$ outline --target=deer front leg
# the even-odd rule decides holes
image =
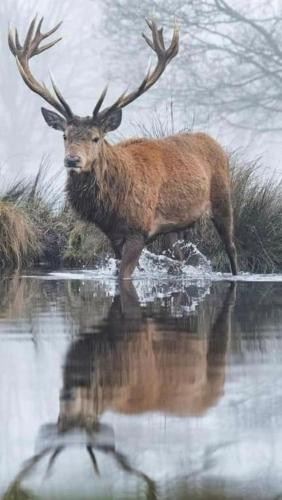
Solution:
[[[139,234],[135,235],[132,235],[127,238],[123,246],[122,251],[122,257],[120,269],[119,279],[121,280],[126,279],[130,279],[135,268],[138,262],[140,256],[145,244],[144,236]]]
[[[112,235],[110,239],[112,247],[115,257],[117,260],[121,260],[122,256],[122,252],[123,246],[125,242],[125,238],[122,236],[118,235]]]
[[[110,239],[115,258],[117,262],[116,263],[116,268],[115,275],[119,277],[120,267],[120,262],[122,258],[122,251],[125,240],[125,238],[119,235],[115,235],[110,238]]]

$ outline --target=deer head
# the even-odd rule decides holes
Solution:
[[[53,92],[49,90],[45,84],[41,84],[33,75],[29,66],[30,59],[55,45],[61,38],[42,45],[40,44],[58,30],[60,23],[46,33],[41,33],[43,17],[37,25],[35,17],[29,27],[23,46],[20,42],[17,30],[9,31],[8,41],[10,49],[14,56],[20,73],[27,86],[34,92],[38,94],[54,108],[57,112],[42,107],[42,113],[45,120],[50,127],[63,132],[65,147],[65,165],[69,171],[74,171],[78,173],[92,171],[100,157],[103,147],[105,135],[119,127],[122,117],[122,109],[147,91],[160,77],[169,63],[176,55],[178,51],[179,37],[178,30],[175,26],[170,46],[166,49],[163,34],[163,29],[158,29],[154,21],[146,21],[152,34],[152,40],[143,34],[144,39],[157,56],[157,62],[154,70],[150,69],[141,83],[136,89],[129,93],[125,92],[109,107],[101,110],[107,91],[107,86],[103,91],[93,111],[92,116],[80,117],[74,114],[51,77]]]

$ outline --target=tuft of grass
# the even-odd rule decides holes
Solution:
[[[64,263],[67,267],[90,266],[96,265],[99,260],[107,255],[111,251],[109,241],[106,237],[97,227],[92,224],[87,224],[78,220],[73,226],[69,234],[63,256]]]
[[[262,180],[263,168],[258,161],[250,162],[244,165],[235,157],[232,162],[231,170],[232,176],[232,201],[234,213],[234,222],[235,240],[238,248],[239,258],[239,263],[242,269],[246,269],[253,272],[274,272],[282,270],[282,182],[272,179]]]
[[[166,118],[162,117],[156,110],[152,115],[150,124],[149,125],[137,123],[136,128],[138,136],[149,138],[159,139],[175,134],[175,133],[188,132],[193,130],[193,124],[187,125],[182,129],[176,130],[174,115],[174,111],[173,102],[171,102],[166,110]]]
[[[98,259],[110,250],[109,244],[105,236],[93,225],[82,223],[74,214],[65,202],[61,192],[51,186],[56,185],[55,178],[48,177],[49,166],[45,159],[40,166],[34,180],[26,179],[12,183],[0,194],[0,268],[21,268],[42,265],[52,268],[62,266],[74,267],[85,266],[92,266],[97,263]]]
[[[19,208],[8,201],[1,200],[0,203],[0,268],[4,267],[19,268],[33,259],[36,254],[39,250],[39,241],[37,235],[36,228],[26,214]]]
[[[52,255],[58,256],[58,241],[60,241],[62,232],[58,226],[59,213],[56,208],[58,204],[57,201],[58,194],[48,187],[46,188],[51,183],[46,182],[46,169],[47,165],[43,161],[39,168],[36,176],[34,180],[24,179],[13,183],[3,188],[0,197],[0,266],[7,268],[19,268],[32,266],[42,262],[46,250],[52,251]],[[54,234],[53,241],[50,241],[50,233]],[[52,263],[52,259],[48,259]]]

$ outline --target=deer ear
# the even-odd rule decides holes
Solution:
[[[43,116],[45,120],[48,125],[49,126],[57,130],[64,131],[66,128],[66,124],[67,126],[66,120],[61,116],[55,112],[54,112],[42,107],[41,110]]]
[[[120,109],[115,109],[117,110],[113,110],[110,114],[105,116],[105,117],[102,121],[101,126],[104,132],[109,132],[114,130],[118,128],[121,122],[122,118],[122,110]]]

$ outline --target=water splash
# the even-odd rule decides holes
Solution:
[[[210,278],[212,271],[210,263],[194,244],[190,243],[185,243],[182,239],[175,244],[171,250],[166,251],[161,254],[156,254],[144,249],[139,260],[139,264],[133,275],[133,280],[162,279],[167,279],[180,280],[184,278],[189,279]],[[114,258],[107,256],[92,270],[83,269],[82,271],[68,271],[68,275],[74,279],[90,279],[94,280],[115,279],[117,275],[119,262]],[[64,277],[66,273],[65,272],[51,272],[49,276]],[[179,260],[176,256],[180,251],[182,255],[182,260]]]
[[[170,297],[179,292],[186,293],[187,286],[197,286],[201,291],[209,289],[212,282],[225,281],[243,281],[252,282],[256,281],[267,282],[282,282],[282,275],[276,274],[263,274],[241,273],[237,276],[232,276],[232,273],[213,272],[209,261],[197,248],[194,244],[179,240],[173,245],[172,249],[166,251],[161,254],[156,254],[144,249],[139,260],[139,264],[133,275],[133,281],[141,302],[145,303],[156,298]],[[110,296],[117,295],[117,279],[119,261],[107,255],[94,269],[66,270],[48,273],[45,279],[60,279],[90,281],[97,282],[97,287],[103,287],[105,293]],[[180,253],[183,260],[178,259]]]
[[[172,275],[177,278],[184,276],[193,278],[199,276],[199,274],[210,274],[212,270],[209,262],[206,258],[197,248],[193,243],[186,243],[181,239],[169,250],[165,251],[161,254],[156,254],[144,249],[139,260],[139,264],[133,274],[133,279],[155,278],[160,279],[164,277],[166,278]],[[85,274],[90,275],[92,279],[107,278],[116,278],[118,267],[118,260],[107,256],[92,270],[84,270]],[[183,260],[179,260],[178,255],[180,251]]]
[[[210,291],[212,273],[210,264],[207,260],[198,250],[195,245],[180,240],[172,249],[159,255],[153,253],[146,249],[143,250],[138,266],[133,275],[133,280],[140,304],[146,304],[157,299],[161,302],[171,296],[172,300],[173,316],[181,316],[195,311],[197,306]],[[104,259],[97,268],[90,270],[85,269],[77,271],[52,272],[47,276],[51,279],[77,279],[85,282],[89,280],[93,282],[93,296],[99,295],[102,287],[107,296],[114,296],[119,293],[117,280],[118,262],[113,258],[109,257]],[[181,252],[183,260],[179,260],[175,257]]]
[[[146,276],[159,278],[173,276],[175,278],[180,278],[184,277],[194,279],[198,279],[200,275],[204,277],[210,277],[212,271],[210,263],[207,259],[197,248],[194,244],[185,242],[184,240],[179,240],[168,250],[159,255],[154,254],[145,249],[142,253],[139,263],[139,269],[137,269],[135,276],[139,277]],[[177,257],[181,254],[181,260]]]

